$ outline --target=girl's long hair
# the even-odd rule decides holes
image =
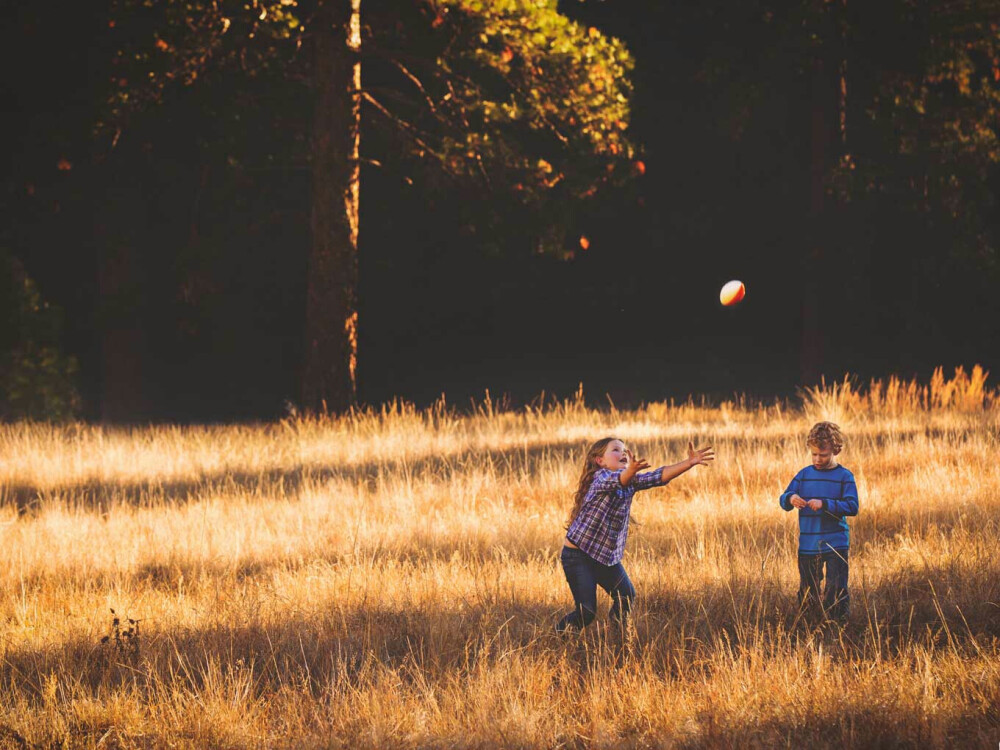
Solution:
[[[583,502],[592,483],[594,475],[600,467],[597,463],[597,459],[603,456],[608,445],[618,438],[612,437],[606,437],[597,441],[588,449],[579,481],[574,497],[574,504],[569,515],[566,526],[567,530],[579,513]]]

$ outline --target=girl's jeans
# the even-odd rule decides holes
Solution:
[[[576,605],[575,609],[563,617],[556,627],[557,631],[563,632],[568,628],[583,629],[595,619],[597,610],[596,589],[598,585],[612,597],[613,603],[609,614],[612,619],[623,623],[628,614],[635,596],[635,590],[624,568],[620,563],[610,566],[602,565],[581,550],[564,546],[561,555],[561,562]]]
[[[798,555],[798,563],[800,578],[800,585],[798,596],[800,607],[805,603],[809,609],[822,612],[831,619],[842,621],[848,618],[850,602],[848,590],[848,574],[849,570],[847,550],[837,551],[831,550],[818,555]],[[822,600],[819,598],[824,576],[824,566],[826,573],[826,582]]]

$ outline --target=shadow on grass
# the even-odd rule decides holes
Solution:
[[[598,621],[582,633],[560,638],[554,631],[554,624],[572,605],[567,587],[563,603],[553,606],[526,601],[513,588],[483,596],[442,596],[440,606],[395,607],[377,599],[377,591],[359,601],[330,601],[308,611],[289,609],[287,616],[274,619],[275,607],[265,599],[270,617],[263,619],[261,606],[251,607],[245,621],[235,619],[201,628],[166,628],[145,620],[134,653],[94,638],[31,648],[7,644],[0,667],[0,689],[43,701],[44,674],[64,674],[96,695],[101,689],[121,685],[148,692],[179,680],[191,690],[207,690],[221,677],[234,678],[247,669],[261,694],[304,683],[317,697],[337,684],[367,684],[393,670],[397,679],[467,677],[481,668],[507,669],[506,661],[519,654],[554,672],[567,666],[573,680],[597,670],[642,668],[673,677],[709,676],[722,656],[724,661],[745,652],[767,655],[786,652],[822,638],[831,658],[873,662],[905,654],[915,645],[936,652],[972,657],[984,651],[995,654],[1000,625],[993,602],[1000,598],[1000,578],[988,572],[959,586],[946,568],[907,572],[863,590],[853,586],[853,616],[843,629],[818,624],[800,616],[793,593],[759,578],[739,578],[690,591],[653,589],[644,594],[642,580],[636,580],[639,596],[629,630],[607,621],[608,599],[602,594]]]
[[[26,484],[0,484],[0,505],[13,505],[22,513],[30,512],[47,498],[63,497],[85,506],[101,508],[111,504],[136,504],[181,503],[214,491],[223,491],[227,493],[266,494],[279,490],[284,494],[295,496],[306,482],[319,483],[334,479],[372,484],[385,475],[402,474],[418,477],[428,474],[454,474],[485,466],[493,466],[500,470],[529,471],[541,459],[553,456],[561,462],[575,463],[585,447],[581,442],[561,440],[527,446],[498,449],[474,449],[451,455],[429,455],[416,458],[383,457],[334,466],[298,465],[294,467],[256,471],[223,471],[190,479],[167,480],[155,479],[129,482],[92,480],[42,487]]]
[[[557,561],[561,539],[554,534],[529,534],[514,524],[491,532],[466,536],[413,532],[396,542],[383,540],[349,549],[320,549],[307,554],[226,561],[211,557],[166,561],[152,560],[128,571],[53,570],[22,577],[27,592],[54,579],[62,586],[101,590],[174,592],[204,585],[234,589],[249,581],[267,581],[276,574],[311,567],[321,576],[325,566],[372,568],[403,563],[414,567],[413,575],[419,575],[419,567],[459,559],[466,568],[487,569],[473,601],[463,603],[470,607],[500,607],[513,586],[507,576],[503,583],[487,579],[510,564],[544,569],[548,564],[569,609],[569,593]],[[703,641],[725,631],[729,637],[744,641],[748,627],[791,630],[797,626],[793,585],[781,590],[775,587],[774,566],[787,566],[794,575],[794,536],[786,529],[795,519],[776,508],[774,522],[745,525],[736,517],[715,517],[707,527],[723,545],[742,553],[728,568],[713,568],[717,581],[693,594],[678,593],[670,583],[668,569],[655,585],[636,576],[627,553],[624,561],[639,591],[640,611],[653,615],[653,628],[683,628]],[[957,635],[1000,635],[1000,573],[996,560],[984,551],[983,566],[971,566],[957,553],[940,562],[904,565],[890,572],[872,569],[863,554],[866,534],[854,534],[856,552],[851,557],[852,633],[877,623],[891,637],[912,636],[928,625],[937,628],[943,621]],[[665,525],[652,528],[650,523],[630,544],[645,564],[682,565],[700,564],[677,558],[678,539],[687,544],[685,536]],[[920,519],[942,531],[960,523],[979,529],[991,522],[988,510],[977,506],[968,511],[933,510],[921,512]],[[913,522],[906,515],[880,519],[879,534],[890,538]],[[717,558],[703,562],[707,566],[718,566]]]
[[[517,473],[530,472],[539,459],[552,457],[576,466],[586,446],[586,441],[570,440],[553,440],[528,446],[513,446],[500,449],[476,448],[449,455],[432,454],[413,458],[382,457],[337,465],[300,464],[288,467],[246,471],[225,470],[192,478],[170,479],[157,478],[132,481],[90,479],[86,481],[40,486],[23,483],[0,484],[0,505],[13,505],[22,513],[29,513],[47,499],[61,497],[84,506],[101,508],[114,504],[134,504],[181,503],[214,491],[254,495],[278,491],[294,497],[306,482],[319,483],[333,479],[343,479],[351,482],[374,483],[380,476],[403,473],[417,477],[430,473],[455,473],[490,465]],[[684,454],[687,440],[659,438],[656,444],[669,446],[668,455],[653,457],[666,462]],[[775,498],[784,488],[775,486]]]
[[[897,748],[993,748],[997,739],[997,722],[974,712],[932,715],[916,719],[911,711],[903,707],[893,711],[878,703],[851,702],[849,710],[829,711],[828,704],[838,705],[837,696],[824,696],[807,709],[795,708],[787,709],[785,717],[741,716],[739,722],[707,712],[696,721],[696,736],[679,743],[677,747],[687,750],[699,748],[739,749],[746,748],[809,748],[839,750],[845,747],[862,747],[889,750]]]

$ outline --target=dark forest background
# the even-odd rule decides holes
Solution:
[[[542,393],[566,397],[582,382],[589,399],[609,394],[619,405],[695,394],[782,396],[821,377],[926,376],[936,366],[1000,365],[998,102],[1000,87],[1000,12],[992,2],[660,2],[573,0],[559,3],[560,12],[622,40],[635,58],[629,137],[638,148],[630,176],[560,211],[559,221],[496,211],[506,198],[476,184],[433,185],[377,157],[383,143],[378,131],[362,131],[358,397],[365,404],[401,397],[424,405],[444,393],[453,404],[490,392],[521,404]],[[205,86],[182,86],[130,123],[111,150],[93,136],[103,111],[116,44],[111,3],[81,2],[51,6],[5,3],[0,132],[6,153],[0,174],[0,346],[8,416],[77,413],[86,418],[183,421],[271,418],[298,402],[311,182],[307,166],[274,155],[274,120],[260,128],[261,111],[291,120],[310,117],[292,88],[267,80],[251,91],[222,76]],[[746,282],[747,298],[733,309],[719,305],[718,289],[731,278]],[[538,248],[549,223],[558,225],[561,241]]]

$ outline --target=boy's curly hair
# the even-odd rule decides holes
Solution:
[[[827,421],[823,421],[814,425],[809,432],[807,440],[807,446],[816,446],[823,449],[830,448],[834,455],[839,454],[843,448],[844,444],[844,439],[840,428],[837,424]]]

